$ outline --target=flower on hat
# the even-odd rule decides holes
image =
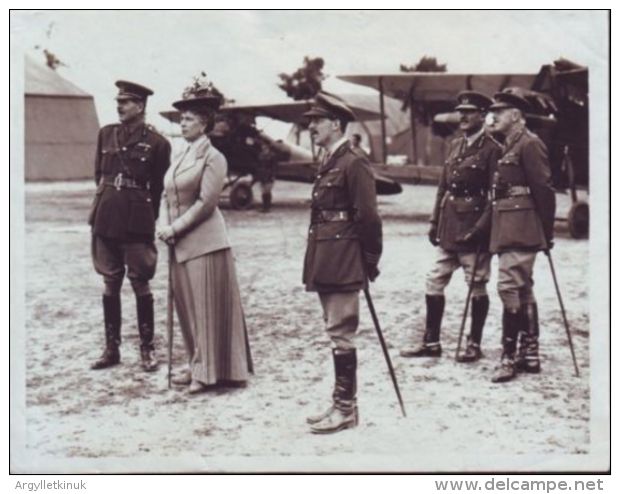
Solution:
[[[194,76],[191,85],[186,87],[183,91],[182,96],[183,100],[189,100],[199,98],[216,98],[220,100],[220,104],[224,102],[224,95],[216,88],[212,82],[207,79],[206,72],[202,71],[199,76]]]

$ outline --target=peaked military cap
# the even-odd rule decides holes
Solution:
[[[455,108],[456,111],[463,110],[467,110],[485,112],[493,102],[490,98],[481,93],[474,91],[462,91],[457,96],[457,105]]]
[[[134,100],[136,99],[144,101],[150,96],[154,94],[152,90],[146,87],[139,84],[123,80],[119,80],[114,83],[119,88],[119,92],[115,100],[121,100],[130,99]]]
[[[512,89],[507,89],[494,95],[494,102],[489,108],[490,111],[505,109],[510,108],[515,108],[519,110],[524,114],[530,112],[530,104],[522,97],[514,93]]]
[[[331,119],[335,119],[344,120],[348,122],[356,119],[354,113],[346,104],[343,100],[336,96],[325,92],[318,92],[309,111],[305,112],[303,116],[308,118],[313,117],[323,117]]]

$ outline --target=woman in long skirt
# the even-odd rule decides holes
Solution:
[[[189,360],[189,370],[173,380],[174,384],[188,384],[190,394],[199,393],[216,383],[241,384],[248,380],[249,364],[249,346],[233,258],[223,216],[217,206],[227,173],[226,159],[210,142],[205,132],[211,122],[219,101],[216,97],[190,93],[187,98],[173,104],[181,113],[181,127],[187,146],[181,157],[172,163],[164,179],[164,191],[161,203],[159,238],[172,246],[171,267],[175,304]]]

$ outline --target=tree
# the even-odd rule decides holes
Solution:
[[[427,126],[431,124],[434,116],[438,113],[451,110],[451,104],[443,101],[432,101],[428,102],[416,101],[412,94],[409,99],[406,99],[403,108],[404,109],[410,108],[412,120],[411,122],[413,138],[413,156],[414,162],[417,161],[417,147],[415,127],[416,121],[421,123]],[[410,65],[400,64],[400,71],[408,73],[413,72],[447,72],[447,65],[438,63],[435,57],[424,56],[414,65]],[[428,132],[424,150],[424,155],[423,160],[424,164],[428,164],[429,160],[432,135]]]
[[[439,112],[450,111],[451,107],[451,103],[443,101],[437,101],[423,102],[414,100],[413,108],[411,109],[415,119],[424,125],[429,125],[432,121],[433,116]],[[415,72],[447,72],[447,64],[439,64],[435,57],[424,56],[414,65],[410,65],[400,64],[400,71],[408,73]],[[410,101],[406,99],[403,109],[407,109],[410,105]]]
[[[447,64],[438,64],[437,59],[434,57],[423,56],[416,65],[409,65],[400,64],[400,72],[447,72]]]
[[[322,81],[326,78],[323,73],[324,63],[324,59],[319,57],[311,58],[305,55],[303,64],[304,65],[291,74],[282,73],[278,75],[282,82],[277,86],[287,93],[287,95],[295,100],[303,100],[315,97],[322,87]]]

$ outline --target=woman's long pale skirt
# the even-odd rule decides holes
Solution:
[[[176,310],[189,359],[190,368],[193,379],[209,385],[222,381],[246,381],[248,377],[249,364],[245,322],[233,258],[231,249],[224,249],[180,263],[173,259],[172,266],[172,278]]]

